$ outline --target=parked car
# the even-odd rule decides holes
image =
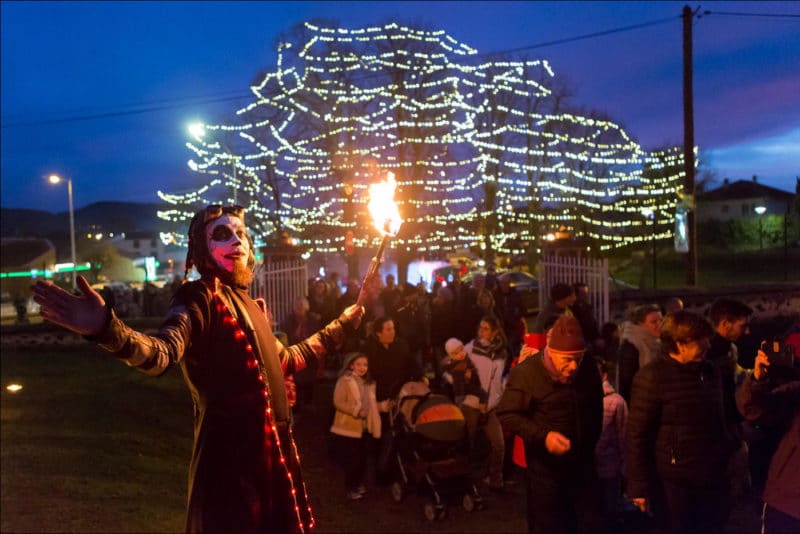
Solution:
[[[538,280],[532,275],[526,272],[513,270],[515,271],[507,271],[503,273],[498,273],[498,277],[508,273],[511,279],[510,286],[518,292],[521,296],[526,308],[526,312],[529,314],[535,313],[539,311],[539,291]]]
[[[530,314],[538,312],[539,306],[539,291],[538,280],[532,275],[524,271],[513,270],[509,271],[500,270],[496,274],[498,278],[507,273],[511,278],[511,287],[515,289],[521,296],[526,308],[527,313]],[[462,278],[464,283],[470,285],[475,274],[485,274],[485,272],[477,271],[471,271]]]
[[[14,318],[18,317],[17,308],[17,304],[8,292],[3,292],[0,301],[0,315],[3,319]],[[32,296],[24,299],[26,311],[26,316],[30,317],[31,315],[35,315],[39,313],[39,305],[34,301]]]

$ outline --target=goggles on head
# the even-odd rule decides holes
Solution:
[[[203,225],[223,216],[225,214],[232,215],[240,219],[244,222],[244,216],[245,208],[238,205],[228,206],[224,206],[220,204],[213,204],[207,206],[205,209],[203,219]]]

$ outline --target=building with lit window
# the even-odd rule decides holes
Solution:
[[[759,183],[754,175],[752,180],[739,180],[731,183],[726,178],[722,186],[704,193],[697,196],[697,221],[702,222],[711,220],[724,221],[756,217],[762,215],[781,215],[786,213],[794,198],[792,193]]]

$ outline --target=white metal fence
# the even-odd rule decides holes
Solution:
[[[539,287],[539,309],[543,310],[550,297],[549,293],[552,286],[557,283],[565,283],[570,285],[580,282],[587,284],[589,291],[589,298],[600,326],[609,320],[609,286],[608,259],[594,259],[578,257],[550,256],[544,256],[539,263],[538,281]]]
[[[253,298],[265,298],[271,317],[273,328],[277,328],[291,313],[296,298],[308,296],[308,280],[306,263],[299,259],[293,260],[278,261],[270,260],[256,267],[250,291]]]

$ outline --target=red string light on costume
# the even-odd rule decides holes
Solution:
[[[279,455],[279,461],[284,467],[294,504],[294,508],[298,522],[299,533],[306,533],[306,527],[301,516],[294,479],[284,456],[283,449],[277,427],[273,419],[270,395],[264,375],[265,371],[261,369],[258,358],[249,342],[245,341],[244,348],[248,355],[248,360],[246,364],[247,368],[257,368],[259,372],[258,379],[264,388],[262,392],[266,401],[265,416],[265,434],[271,433]],[[216,302],[217,311],[223,315],[223,322],[234,326],[234,339],[247,339],[245,332],[239,325],[227,305],[217,292],[212,292],[213,296]],[[305,483],[301,481],[302,488],[309,517],[308,529],[312,529],[316,524],[312,512]],[[298,466],[300,465],[300,459],[290,425],[288,431],[288,444]],[[265,440],[265,447],[269,445]]]

